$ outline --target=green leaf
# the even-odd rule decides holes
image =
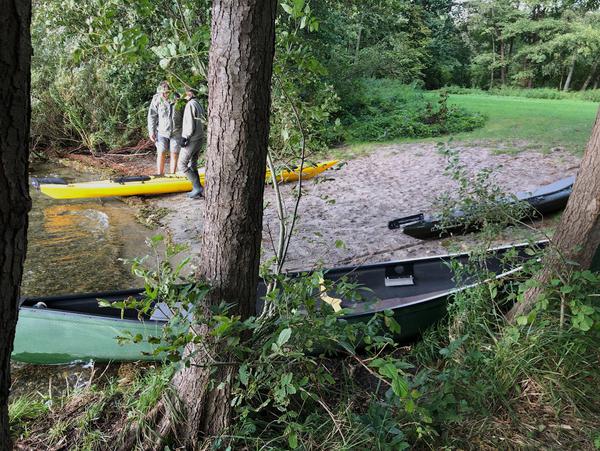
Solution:
[[[521,326],[523,326],[527,325],[528,321],[528,320],[527,316],[524,315],[517,318],[517,324]]]
[[[281,5],[285,12],[291,16],[293,15],[293,8],[289,5],[285,3],[282,3]]]
[[[570,285],[564,285],[566,286],[562,286],[560,291],[564,294],[566,294],[571,293],[574,289],[574,287]]]
[[[298,446],[298,440],[296,431],[292,431],[288,436],[288,444],[291,449],[296,449]]]
[[[392,389],[395,394],[399,397],[404,398],[408,393],[408,384],[406,380],[397,373],[393,378],[392,383]]]
[[[287,343],[291,336],[292,332],[290,328],[286,328],[281,331],[278,337],[276,342],[279,347],[281,347],[286,343]]]
[[[379,373],[384,376],[390,379],[392,379],[397,376],[398,372],[398,371],[394,364],[390,362],[386,362],[385,364],[378,369]]]
[[[578,314],[577,316],[573,318],[573,326],[578,329],[585,332],[589,331],[592,327],[594,323],[593,319],[588,316],[586,316],[582,314]]]
[[[399,334],[401,331],[401,327],[399,324],[393,317],[389,316],[385,316],[384,318],[384,322],[385,324],[391,332],[395,334]]]
[[[248,386],[249,377],[248,368],[246,364],[244,364],[240,366],[239,371],[239,377],[240,381],[244,386]]]

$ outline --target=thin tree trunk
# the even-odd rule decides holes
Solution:
[[[274,46],[276,1],[244,0],[237,2],[214,0],[212,8],[212,39],[209,58],[209,98],[206,185],[206,203],[202,241],[200,277],[208,281],[212,288],[206,301],[208,305],[216,305],[222,302],[233,305],[233,313],[245,318],[255,313],[262,228],[262,208],[269,129],[270,92]],[[213,373],[205,366],[213,361],[229,359],[207,339],[202,349],[191,347],[186,352],[199,352],[192,357],[192,366],[179,372],[173,382],[179,399],[182,417],[186,420],[182,432],[186,449],[197,449],[202,438],[221,434],[229,426],[230,412],[230,385],[237,371],[236,365],[217,366]],[[208,338],[208,331],[205,326],[200,333]]]
[[[500,67],[501,72],[500,77],[501,75],[501,85],[505,87],[506,81],[506,68],[505,57],[506,59],[505,52],[506,52],[504,39],[500,39],[500,57],[501,69]]]
[[[490,73],[490,85],[489,89],[492,89],[494,85],[494,73],[496,61],[496,51],[494,38],[492,35],[492,65]]]
[[[526,78],[528,79],[523,79],[521,82],[521,87],[526,88],[524,87],[528,87],[531,83],[531,77]],[[527,59],[526,58],[524,62],[523,69],[524,71],[528,71],[529,67],[529,63]]]
[[[563,89],[564,93],[565,92],[569,91],[570,87],[570,86],[574,72],[576,61],[576,55],[574,55],[569,70]]]
[[[8,419],[8,400],[10,383],[10,361],[18,312],[18,303],[23,267],[27,245],[27,216],[31,203],[28,190],[29,131],[30,117],[30,69],[31,51],[30,36],[31,4],[29,0],[1,0],[0,5],[0,28],[2,35],[0,47],[0,129],[0,334],[0,451],[11,449]]]
[[[581,88],[582,92],[586,90],[591,82],[595,75],[598,63],[594,62],[591,67],[590,72],[588,76],[584,82]]]
[[[536,277],[543,287],[555,273],[570,270],[564,259],[577,263],[582,270],[590,267],[600,244],[600,112],[599,110],[592,134],[583,157],[573,190],[552,241],[554,246],[561,259],[552,253],[544,263],[544,270]],[[524,301],[516,305],[509,313],[508,317],[510,321],[529,312],[543,289],[536,288],[526,292]]]
[[[562,68],[561,71],[559,85],[557,88],[558,91],[561,91],[563,87],[564,74],[564,70]]]
[[[593,88],[594,90],[598,89],[599,80],[597,77],[594,83]]]

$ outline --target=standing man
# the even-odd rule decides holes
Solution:
[[[187,196],[193,199],[198,199],[203,197],[203,189],[200,182],[197,163],[202,145],[204,142],[204,127],[202,122],[204,114],[204,110],[197,98],[195,96],[194,90],[190,87],[186,85],[185,96],[188,101],[184,109],[181,144],[181,155],[179,160],[178,171],[184,173],[191,182],[193,189]]]
[[[168,81],[162,81],[157,88],[157,93],[153,96],[148,113],[148,131],[150,139],[156,144],[157,152],[157,174],[163,175],[165,163],[166,153],[170,151],[170,169],[171,173],[175,173],[177,166],[178,155],[180,150],[180,145],[183,110],[176,105],[176,98],[170,100],[170,87]]]

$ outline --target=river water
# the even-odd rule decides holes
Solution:
[[[113,290],[142,286],[143,282],[132,275],[123,260],[147,254],[145,240],[154,233],[137,222],[132,208],[117,198],[95,199],[58,200],[47,197],[32,187],[30,191],[32,199],[32,209],[29,215],[28,245],[21,290],[22,296],[44,296],[71,293]],[[86,383],[99,369],[97,365],[87,364],[40,366],[13,363],[11,396],[43,392],[51,396],[60,394]],[[30,172],[31,177],[61,177],[69,181],[97,180],[100,176],[52,163],[35,162],[31,165]]]
[[[32,209],[29,216],[28,247],[21,292],[28,296],[41,296],[68,293],[122,289],[141,285],[130,273],[127,265],[122,260],[146,254],[145,239],[153,233],[137,222],[131,207],[116,198],[60,200],[50,198],[31,187]],[[68,167],[46,163],[34,163],[31,168],[31,176],[54,176],[64,178],[68,181],[80,181],[97,179],[98,175],[83,173]]]

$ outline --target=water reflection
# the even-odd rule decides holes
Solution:
[[[129,258],[145,252],[144,239],[152,233],[136,222],[130,207],[117,199],[54,200],[31,188],[33,204],[29,217],[28,248],[21,293],[31,296],[78,292],[121,289],[139,285],[120,259]],[[90,180],[98,177],[88,174],[82,174],[71,168],[50,164],[35,164],[31,172],[33,176],[56,176],[71,180]]]

